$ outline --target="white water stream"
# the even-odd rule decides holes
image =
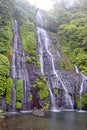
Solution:
[[[67,87],[64,83],[63,78],[62,80],[62,76],[59,75],[56,70],[55,67],[53,54],[51,53],[50,46],[51,42],[48,35],[47,31],[43,28],[44,22],[45,21],[47,21],[43,19],[43,13],[39,10],[37,13],[37,17],[36,15],[37,21],[37,27],[38,43],[38,47],[40,59],[41,69],[41,73],[44,74],[44,65],[43,56],[44,52],[46,52],[50,58],[51,62],[52,70],[53,75],[55,75],[55,79],[54,86],[51,86],[54,88],[58,86],[58,82],[59,80],[65,92],[65,98],[67,106],[68,107],[69,105],[72,110],[73,108],[73,104],[71,98],[68,93]],[[48,85],[49,89],[48,87],[50,93],[52,104],[52,109],[57,109],[56,104],[55,98],[53,93],[49,84]],[[39,24],[39,22],[41,26],[40,27],[38,26]]]
[[[23,93],[23,97],[22,104],[23,110],[26,110],[27,104],[27,89],[29,89],[29,80],[28,73],[26,69],[26,66],[25,53],[22,47],[22,43],[21,42],[18,28],[18,24],[16,20],[14,22],[14,33],[13,48],[13,52],[11,64],[11,71],[12,77],[14,82],[12,90],[12,95],[11,106],[13,111],[15,111],[16,107],[15,109],[16,105],[16,83],[18,79],[21,79],[23,82],[23,91],[24,89]]]

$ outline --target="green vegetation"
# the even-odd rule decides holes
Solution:
[[[10,70],[10,65],[9,61],[7,57],[1,54],[0,55],[0,76],[4,76],[5,77],[9,75],[10,73],[9,68]]]
[[[62,49],[64,54],[66,54],[72,63],[77,65],[79,69],[82,73],[87,74],[87,36],[86,38],[87,30],[87,12],[86,14],[87,8],[87,2],[83,0],[74,1],[74,2],[72,6],[70,5],[70,1],[62,0],[58,1],[59,0],[53,0],[55,1],[55,5],[53,10],[48,13],[48,20],[47,29],[52,32],[57,33],[58,37],[60,43],[63,48]],[[62,63],[60,63],[62,67],[64,67],[66,66]]]
[[[21,102],[23,97],[23,81],[20,79],[19,79],[16,84],[16,107],[17,109],[21,108],[22,104],[21,106]]]
[[[30,57],[28,56],[26,56],[26,62],[31,63],[32,62]]]
[[[27,56],[26,55],[26,60],[27,64],[33,64],[33,65],[37,66],[38,69],[40,69],[40,64],[39,60],[38,55],[34,56],[31,57]],[[36,58],[37,58],[37,59],[36,60]]]
[[[28,52],[30,55],[35,56],[36,54],[36,41],[35,34],[34,29],[35,31],[34,26],[34,24],[29,22],[28,20],[28,22],[24,22],[20,27],[20,32],[23,45],[24,50]],[[28,29],[32,28],[31,29],[31,30]]]
[[[29,97],[30,101],[32,101],[32,94],[30,94]]]
[[[5,92],[7,85],[7,76],[9,75],[10,71],[10,65],[9,61],[7,57],[1,54],[0,55],[0,100],[2,97],[5,93]]]
[[[16,102],[16,109],[19,110],[21,109],[22,105],[20,102]]]
[[[43,74],[40,78],[36,78],[35,81],[34,85],[33,83],[33,88],[36,89],[37,92],[38,90],[37,94],[40,100],[43,101],[43,110],[48,110],[49,108],[49,102],[48,98],[49,96],[48,87],[46,81],[46,79],[44,75]]]
[[[12,36],[13,38],[12,31],[13,20],[12,13],[12,9],[10,5],[10,1],[0,1],[0,53],[6,54],[10,47],[10,45],[12,42]]]
[[[83,94],[80,100],[80,97],[77,97],[77,108],[80,109],[81,108],[82,109],[86,109],[87,111],[87,94]]]
[[[41,77],[36,79],[35,82],[36,83],[32,86],[35,88],[38,88],[38,95],[41,101],[42,100],[48,100],[49,93],[48,92],[48,88],[45,77],[42,75]]]
[[[6,94],[6,104],[9,105],[11,100],[11,95],[13,82],[12,78],[9,78],[7,81]]]
[[[16,97],[17,101],[21,101],[23,97],[23,82],[20,78],[17,82],[16,87]]]
[[[16,2],[16,9],[15,14],[16,12],[17,19],[19,23],[20,33],[21,38],[23,47],[25,51],[29,53],[29,54],[33,56],[36,55],[36,43],[35,28],[35,22],[34,17],[36,10],[37,9],[33,7],[26,1],[22,0],[22,1],[20,0]]]
[[[11,45],[13,37],[12,29],[13,27],[13,4],[14,2],[10,0],[8,1],[1,0],[0,3],[0,100],[6,93],[6,103],[8,104],[10,103],[10,99],[11,93],[10,94],[11,88],[12,87],[8,78],[8,77],[10,74],[10,61],[9,63],[12,54],[12,50]],[[7,96],[8,94],[8,98]]]
[[[39,61],[38,56],[37,49],[36,40],[35,25],[35,17],[36,11],[37,9],[33,6],[32,6],[26,1],[27,2],[23,1],[25,0],[21,1],[20,0],[16,2],[16,12],[15,10],[17,18],[17,19],[19,23],[20,33],[21,38],[23,47],[26,52],[27,52],[28,56],[26,58],[27,63],[32,64],[38,67],[38,59]]]
[[[66,70],[74,70],[74,66],[73,65],[68,59],[68,57],[67,59],[64,55],[63,57],[65,58],[61,58],[59,61],[59,67],[63,69],[64,68]]]
[[[54,95],[58,95],[58,89],[55,88],[54,91]]]
[[[44,105],[43,110],[48,110],[49,108],[49,103],[48,102]]]
[[[4,118],[4,116],[2,115],[3,111],[3,110],[0,109],[0,119]]]

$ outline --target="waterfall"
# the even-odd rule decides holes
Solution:
[[[76,73],[81,75],[82,79],[82,82],[81,82],[79,94],[80,98],[80,110],[82,110],[82,101],[81,103],[82,95],[84,90],[84,86],[86,79],[87,81],[87,76],[83,75],[85,74],[80,73],[78,68],[75,64],[75,69]]]
[[[48,84],[50,95],[53,107],[52,105],[52,109],[57,109],[56,107],[56,103],[53,92],[52,93],[52,88],[58,88],[58,81],[60,82],[64,90],[65,94],[65,101],[68,108],[70,106],[71,109],[73,109],[73,104],[71,98],[68,93],[67,87],[64,83],[63,78],[62,80],[62,76],[59,75],[61,74],[58,74],[56,69],[55,68],[54,57],[52,53],[51,54],[50,44],[51,46],[51,41],[47,32],[44,28],[45,27],[43,27],[46,21],[46,17],[45,19],[43,12],[42,14],[42,11],[39,10],[37,13],[36,17],[37,21],[37,27],[38,43],[38,48],[40,59],[41,69],[41,73],[46,75],[48,74],[46,74],[47,72],[48,71],[50,72],[48,72],[49,74],[48,75],[50,75],[49,78],[52,74],[55,78],[55,81],[54,81],[52,86],[49,82]],[[50,68],[48,65],[49,69],[49,70],[48,69],[46,66],[47,66],[45,62],[44,57],[47,53],[47,58],[46,56],[47,62],[50,62]],[[46,70],[45,69],[46,67]]]
[[[77,66],[75,65],[74,65],[76,73],[79,74],[79,70]]]
[[[84,88],[85,80],[86,82],[87,78],[85,75],[81,74],[82,78],[82,82],[81,83],[79,95],[80,95],[80,110],[82,110],[82,102],[81,101]]]
[[[10,107],[11,105],[11,110],[14,111],[16,110],[16,84],[18,79],[21,79],[23,82],[23,96],[22,105],[22,109],[25,110],[27,109],[27,101],[28,103],[27,98],[27,93],[28,95],[28,99],[29,97],[29,87],[30,85],[29,80],[28,73],[26,69],[26,65],[25,54],[24,50],[22,49],[22,45],[20,37],[18,28],[18,24],[16,20],[14,22],[14,33],[13,48],[13,52],[11,64],[11,73],[13,80],[14,84],[13,82],[12,95],[12,97]]]

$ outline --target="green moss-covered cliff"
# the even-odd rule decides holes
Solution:
[[[28,108],[39,108],[48,109],[50,104],[52,105],[49,101],[51,102],[50,96],[47,83],[47,80],[45,76],[41,74],[40,69],[40,64],[37,46],[36,23],[36,13],[38,9],[35,7],[30,5],[28,1],[22,0],[0,0],[0,108],[2,108],[2,99],[6,100],[5,101],[6,107],[6,111],[9,107],[12,99],[12,89],[14,82],[11,73],[11,63],[13,51],[12,45],[14,38],[14,22],[16,18],[16,20],[18,24],[18,32],[22,45],[22,49],[21,49],[25,54],[26,64],[21,65],[22,67],[27,69],[28,73],[30,86],[29,91],[30,91],[28,96],[29,104],[27,104]],[[50,47],[52,52],[53,53],[56,60],[55,61],[56,68],[62,70],[64,70],[60,73],[65,76],[64,78],[68,77],[67,82],[69,80],[71,88],[70,88],[72,91],[72,86],[74,86],[75,92],[69,94],[73,97],[76,98],[77,102],[77,108],[80,108],[80,100],[78,95],[80,87],[81,79],[79,75],[77,75],[77,79],[73,78],[76,73],[74,75],[74,65],[72,64],[76,64],[79,69],[83,74],[87,74],[87,35],[86,37],[87,31],[87,9],[86,7],[87,3],[85,3],[80,0],[79,1],[79,3],[75,3],[71,6],[66,4],[66,1],[64,5],[56,1],[56,5],[53,10],[49,11],[51,12],[46,12],[47,16],[47,22],[44,28],[48,30],[52,43]],[[23,100],[24,94],[24,83],[21,78],[17,78],[15,87],[16,93],[16,102],[15,104],[16,110],[20,110],[22,107]],[[55,88],[54,90],[52,87],[52,93],[53,91],[56,101],[57,101],[59,97],[58,96],[62,97],[64,93],[64,89]],[[82,98],[83,106],[84,110],[87,106],[87,96],[85,93]],[[71,79],[74,79],[73,83],[71,83]],[[58,50],[59,54],[55,54]],[[44,58],[46,62],[46,55]],[[47,70],[47,73],[49,73],[49,70]],[[59,84],[59,87],[61,87],[61,84]],[[48,62],[47,65],[49,65]]]
[[[76,64],[81,72],[85,74],[87,74],[87,34],[87,2],[83,0],[74,1],[74,0],[73,1],[73,4],[70,4],[70,1],[66,2],[68,1],[64,0],[64,3],[62,0],[58,1],[54,0],[55,3],[54,8],[54,9],[49,12],[51,13],[48,13],[48,20],[47,29],[51,32],[57,33],[58,39],[60,43],[62,46],[63,53],[65,53],[73,64]]]

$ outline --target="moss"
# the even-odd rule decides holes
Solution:
[[[80,108],[83,109],[87,110],[87,94],[83,94],[80,100],[80,97],[78,95],[76,102],[77,100],[77,108],[80,109]]]
[[[30,101],[32,101],[32,94],[30,94],[29,97]]]
[[[10,61],[11,61],[12,53],[12,47],[10,45],[7,51],[6,55],[9,60]]]
[[[44,105],[43,110],[48,110],[49,108],[49,103],[48,102]]]
[[[26,56],[26,62],[31,63],[31,58],[28,56]]]
[[[58,89],[55,88],[54,91],[54,95],[58,95]]]
[[[41,69],[41,66],[39,61],[38,60],[37,65],[38,69]]]
[[[0,75],[3,76],[8,76],[10,73],[10,63],[7,57],[1,54],[0,55]]]
[[[23,83],[21,79],[19,79],[16,84],[16,98],[17,102],[20,101],[20,103],[23,97]]]
[[[41,101],[42,100],[48,100],[48,95],[49,95],[48,91],[48,87],[46,81],[45,76],[41,76],[40,78],[36,78],[35,83],[36,84],[33,84],[34,89],[35,88],[38,88],[38,95]]]
[[[2,97],[5,93],[5,92],[7,85],[7,81],[6,77],[4,77],[0,76],[0,100]]]
[[[1,119],[5,116],[2,115],[3,111],[4,110],[0,109],[0,119]]]
[[[0,53],[2,53],[6,54],[9,48],[11,43],[12,43],[13,34],[12,33],[13,20],[12,13],[12,9],[8,1],[7,2],[5,1],[1,1],[0,4]]]
[[[65,58],[66,59],[62,59],[59,61],[59,65],[61,69],[62,68],[66,70],[74,70],[74,66],[73,65],[69,60]]]
[[[79,96],[76,97],[77,108],[80,109],[81,107],[81,101]]]
[[[22,105],[20,102],[16,102],[16,109],[19,110],[21,109]]]
[[[35,56],[36,54],[36,40],[34,28],[35,25],[32,23],[31,24],[28,20],[28,22],[24,22],[20,27],[20,33],[21,37],[24,50],[26,51],[31,55]],[[33,28],[31,30],[31,31],[28,29]],[[31,26],[32,24],[32,27]]]
[[[83,94],[82,97],[82,108],[87,110],[87,94]]]
[[[12,78],[9,78],[7,81],[6,94],[6,104],[9,105],[11,100],[11,95],[13,82]]]
[[[1,54],[0,55],[0,98],[2,98],[2,97],[5,93],[6,88],[7,86],[6,87],[7,83],[7,76],[9,76],[10,72],[10,65],[9,61],[7,57]]]

